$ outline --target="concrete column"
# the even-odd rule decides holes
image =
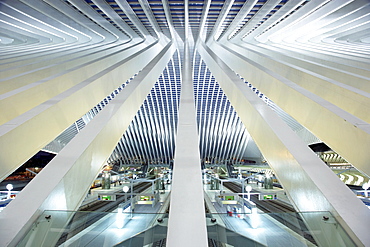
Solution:
[[[46,94],[47,98],[42,98],[45,102],[39,102],[38,97],[34,97],[32,88],[24,92],[25,99],[32,108],[0,126],[0,164],[0,182],[4,179],[72,124],[108,95],[110,94],[134,74],[145,67],[158,53],[164,46],[158,42],[157,44],[145,47],[138,51],[136,49],[131,56],[116,58],[113,57],[109,67],[102,70],[90,68],[89,73],[82,68],[78,70],[78,74],[65,72],[62,76],[56,77],[68,81],[72,81],[76,84],[67,89],[58,90],[59,86],[52,84],[48,86],[55,87],[56,95],[49,93],[47,89],[43,87],[39,88],[41,94]],[[20,104],[17,97],[7,103],[9,107]],[[58,82],[63,85],[63,80]],[[33,100],[38,102],[34,105]],[[51,83],[52,80],[44,84]],[[0,98],[0,106],[2,101]]]
[[[244,78],[307,129],[324,142],[359,170],[370,175],[368,147],[370,147],[370,104],[369,89],[363,88],[355,88],[356,77],[347,72],[347,76],[342,77],[347,80],[349,85],[344,85],[329,78],[317,74],[299,70],[293,66],[289,66],[273,57],[259,54],[251,49],[243,49],[231,43],[224,45],[213,43],[209,46],[230,68]],[[331,75],[330,70],[322,66],[320,73]],[[370,85],[369,80],[362,79],[362,85]]]
[[[189,43],[185,42],[184,60],[182,74],[182,84],[179,111],[179,117],[177,131],[175,156],[172,185],[167,240],[167,247],[186,247],[191,246],[204,247],[208,246],[205,216],[204,201],[199,146],[198,134],[196,122],[196,115],[193,91],[191,59],[189,49]]]
[[[244,124],[286,191],[289,198],[296,210],[303,212],[318,211],[328,211],[332,213],[358,245],[363,246],[370,242],[370,236],[367,231],[370,226],[370,211],[339,179],[295,133],[253,92],[239,78],[218,56],[222,51],[218,50],[217,54],[201,43],[197,47],[199,52],[232,104]],[[333,245],[340,246],[333,242],[329,244],[325,238],[318,238],[318,242],[323,246]],[[311,219],[305,218],[310,225]]]
[[[168,44],[125,88],[122,92],[118,95],[77,135],[70,142],[23,190],[12,203],[7,206],[0,215],[0,246],[15,246],[22,237],[30,228],[32,224],[44,210],[77,210],[89,189],[91,184],[112,152],[148,94],[175,51],[173,45]],[[49,239],[45,243],[52,247],[58,239],[60,234],[57,230],[54,235],[48,235]],[[58,218],[58,226],[63,227],[70,217]],[[25,210],[25,202],[28,202]]]

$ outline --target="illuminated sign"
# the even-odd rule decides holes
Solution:
[[[234,196],[225,196],[225,200],[234,200]]]
[[[135,203],[140,204],[151,204],[155,203],[155,197],[152,195],[141,195],[139,196],[138,197],[138,201]]]
[[[109,201],[116,201],[116,195],[98,195],[98,200]]]
[[[140,201],[147,201],[151,200],[151,197],[149,196],[140,196]]]
[[[273,200],[277,199],[277,195],[275,194],[264,194],[266,195],[262,195],[262,200]]]

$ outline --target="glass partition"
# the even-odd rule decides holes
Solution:
[[[328,212],[306,212],[302,213],[280,213],[260,214],[256,213],[246,214],[237,213],[211,214],[207,214],[207,220],[208,238],[218,243],[229,244],[226,246],[292,246],[297,247],[302,246],[341,246],[345,247],[356,246],[344,230],[332,215]]]
[[[95,212],[45,211],[36,221],[18,246],[99,246],[131,246],[135,247],[142,246],[165,246],[166,241],[168,214],[149,214],[124,212],[106,213]],[[349,247],[355,245],[335,219],[329,212],[307,212],[303,213],[246,214],[236,213],[210,214],[206,215],[209,246],[292,246],[296,247],[303,246],[342,246]]]
[[[150,214],[123,212],[106,213],[102,212],[70,211],[45,211],[37,220],[33,225],[32,228],[17,246],[36,246],[40,247],[45,246],[123,246],[143,246],[158,242],[166,238],[168,214]]]

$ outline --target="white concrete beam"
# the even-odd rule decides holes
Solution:
[[[38,105],[26,112],[0,126],[0,164],[0,181],[5,178],[51,141],[108,95],[120,86],[136,72],[140,71],[148,62],[156,56],[163,46],[159,44],[152,46],[145,50],[125,59],[118,61],[104,70],[92,75],[89,73],[90,77],[86,78],[82,75],[75,75],[80,79],[82,76],[82,81],[78,81],[74,86],[66,90]],[[82,70],[81,74],[89,72]]]
[[[21,238],[30,228],[35,219],[45,210],[77,210],[91,185],[130,123],[174,52],[174,45],[168,44],[139,74],[123,91],[119,94],[73,139],[22,191],[3,211],[0,215],[0,246],[15,246]],[[52,246],[58,239],[59,235],[55,234],[48,244]],[[61,221],[58,225],[63,226],[66,222]],[[40,246],[36,244],[29,243],[33,246]],[[31,127],[28,131],[34,131]],[[25,210],[25,202],[27,202]]]
[[[193,88],[191,60],[188,44],[186,41],[185,45],[183,69],[182,70],[182,81],[177,132],[175,149],[175,158],[173,172],[173,178],[171,190],[170,208],[166,246],[173,247],[186,247],[191,246],[204,247],[208,246],[207,233],[206,226],[203,189],[199,145]]]
[[[366,232],[370,225],[370,211],[337,177],[297,135],[254,93],[246,85],[218,56],[223,51],[217,50],[217,54],[201,43],[197,47],[199,52],[225,93],[247,129],[283,186],[295,209],[302,212],[313,211],[330,211],[336,218],[359,246],[363,246],[370,242],[370,235]],[[336,246],[335,238],[328,240],[320,237],[317,241],[323,246]],[[256,77],[261,75],[256,73]]]
[[[0,107],[3,109],[0,118],[0,125],[20,115],[38,105],[71,88],[81,82],[97,74],[108,70],[113,66],[128,60],[133,57],[132,54],[137,54],[146,50],[153,44],[149,44],[134,42],[132,44],[116,47],[102,52],[98,52],[88,55],[80,54],[79,58],[63,62],[63,58],[55,58],[49,60],[50,66],[43,66],[39,64],[29,67],[30,70],[19,74],[18,76],[11,76],[2,81],[2,86],[0,90]],[[129,78],[132,74],[126,75],[125,78]]]
[[[327,66],[325,60],[315,63],[292,56],[286,56],[281,52],[275,52],[264,49],[258,46],[245,43],[237,45],[228,42],[227,47],[222,46],[235,55],[231,58],[244,60],[244,63],[248,63],[248,61],[252,61],[271,71],[276,73],[337,106],[345,110],[355,116],[365,121],[370,122],[370,77],[361,76],[356,74],[356,70],[351,71],[351,67],[347,67],[347,71],[342,69],[338,69],[333,66]],[[243,70],[242,74],[248,74]],[[238,69],[242,67],[239,64]],[[228,62],[232,59],[228,58]]]
[[[347,97],[344,101],[352,105],[353,109],[348,111],[353,113],[358,112],[358,115],[367,119],[367,117],[360,113],[363,107],[368,112],[369,99],[365,97],[356,97],[354,92],[346,89],[339,90],[337,85],[326,82],[318,77],[315,81],[316,87],[315,93],[308,90],[303,87],[310,87],[312,75],[303,73],[300,73],[299,82],[291,81],[278,73],[283,73],[290,78],[298,78],[288,73],[299,73],[292,68],[286,72],[275,72],[266,67],[270,62],[267,58],[261,60],[253,61],[236,52],[232,52],[227,48],[218,44],[214,43],[210,46],[233,71],[238,73],[292,117],[330,147],[358,169],[367,174],[370,174],[368,147],[370,147],[370,124],[321,97],[316,94],[316,90],[324,90],[319,88],[318,81],[321,81],[328,89],[326,92],[326,97],[337,97],[339,101],[342,94]],[[280,70],[286,70],[285,66],[281,63]],[[362,96],[366,96],[364,91]]]

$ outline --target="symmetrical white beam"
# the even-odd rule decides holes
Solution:
[[[350,86],[342,85],[329,78],[325,78],[309,71],[296,68],[295,66],[287,64],[268,56],[256,53],[249,48],[244,50],[236,47],[232,44],[225,46],[213,43],[211,48],[218,51],[220,57],[237,73],[238,73],[290,115],[349,162],[353,164],[356,168],[370,175],[370,168],[368,164],[369,157],[368,153],[363,147],[370,147],[370,135],[369,114],[363,114],[364,111],[370,113],[370,102],[369,93],[354,88]],[[355,80],[355,76],[348,73],[347,78]],[[322,71],[330,71],[328,68],[322,67]],[[364,83],[368,84],[365,78]]]
[[[157,45],[149,46],[122,60],[122,59],[112,57],[110,66],[103,69],[96,68],[96,71],[92,70],[86,71],[82,68],[78,73],[64,74],[64,80],[74,83],[72,87],[66,89],[62,87],[62,89],[54,88],[50,93],[45,89],[39,92],[45,96],[46,101],[40,103],[38,98],[34,96],[33,90],[24,92],[29,104],[33,105],[36,100],[35,106],[22,114],[8,121],[0,127],[0,158],[2,165],[0,168],[0,180],[5,178],[73,123],[114,90],[118,88],[123,82],[132,76],[134,72],[139,71],[158,53],[162,46],[159,42]],[[14,102],[14,105],[23,105],[28,108],[26,102]],[[4,109],[4,114],[11,111],[11,107]],[[53,80],[45,82],[45,84],[54,82]],[[54,83],[51,87],[57,87]]]
[[[226,94],[265,158],[271,166],[294,206],[299,211],[331,211],[343,225],[346,230],[355,240],[360,245],[365,245],[370,241],[370,237],[366,232],[369,227],[370,211],[338,178],[280,118],[254,93],[244,83],[227,64],[222,61],[220,57],[228,54],[218,49],[213,51],[201,42],[197,47],[201,55]],[[329,245],[337,245],[333,242],[328,242],[323,238],[317,239],[317,241],[324,246]],[[261,74],[254,74],[258,78]]]
[[[124,132],[127,128],[161,72],[174,52],[174,46],[170,43],[146,66],[138,76],[100,112],[42,171],[4,210],[0,215],[0,246],[15,246],[25,232],[29,231],[32,223],[44,210],[64,210],[72,211],[77,210],[85,196],[91,184],[98,174]],[[48,244],[52,245],[56,243],[60,235],[57,233],[49,235]],[[54,220],[62,226],[69,217]],[[23,209],[25,200],[27,204],[27,210]]]
[[[179,109],[179,117],[175,147],[175,158],[173,172],[173,180],[171,190],[170,212],[169,217],[167,237],[167,242],[166,246],[173,247],[182,247],[195,246],[204,247],[208,246],[207,241],[207,235],[205,215],[204,200],[201,168],[198,136],[194,96],[193,91],[192,70],[189,46],[188,42],[185,42],[184,59],[182,74],[182,84]]]

